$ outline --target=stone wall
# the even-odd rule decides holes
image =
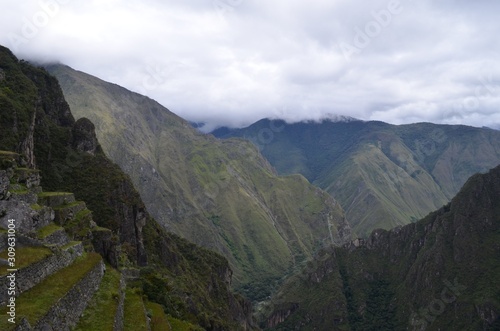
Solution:
[[[119,302],[115,316],[113,331],[121,331],[123,330],[124,322],[124,307],[125,291],[126,283],[123,275],[121,275],[120,281],[120,285]]]
[[[52,255],[38,262],[32,264],[24,268],[20,269],[16,272],[16,296],[20,295],[21,293],[30,289],[55,272],[70,265],[78,256],[82,255],[83,247],[81,243],[71,247],[64,251],[59,251]],[[0,306],[6,303],[8,299],[7,291],[0,291]],[[0,288],[4,289],[8,287],[8,280],[7,275],[0,277]]]
[[[59,247],[61,247],[69,243],[71,241],[70,240],[64,229],[60,229],[55,231],[43,239],[43,243],[50,245],[55,245]]]
[[[8,174],[7,176],[7,171],[3,170],[0,170],[0,200],[5,199],[8,197],[8,189],[10,184],[10,180]]]
[[[76,325],[92,297],[99,287],[104,274],[105,266],[102,259],[84,278],[74,285],[72,289],[54,305],[51,308],[47,314],[39,320],[35,326],[28,329],[16,329],[16,331],[25,330],[61,331],[68,331]]]

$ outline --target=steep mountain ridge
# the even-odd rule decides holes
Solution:
[[[457,195],[449,204],[419,221],[390,231],[376,230],[366,240],[358,239],[342,247],[325,250],[300,273],[290,278],[272,299],[267,309],[263,309],[266,327],[275,330],[373,330],[497,330],[500,326],[500,212],[500,165],[487,173],[471,177]]]
[[[97,135],[106,153],[130,175],[152,215],[168,229],[198,244],[217,250],[228,258],[235,271],[235,285],[255,300],[266,297],[275,280],[279,279],[300,262],[311,256],[321,246],[332,243],[340,244],[350,239],[350,227],[339,204],[325,192],[311,185],[304,177],[297,175],[278,177],[273,169],[252,144],[241,139],[219,140],[198,132],[185,121],[150,99],[65,66],[46,66],[58,79],[76,117],[87,117],[96,123]]]
[[[262,120],[246,128],[233,130],[223,129],[213,131],[216,137],[242,137],[250,140],[259,147],[262,153],[281,175],[301,173],[310,181],[330,193],[342,206],[350,223],[357,234],[367,237],[374,228],[390,229],[399,225],[404,225],[421,218],[450,201],[469,177],[477,172],[484,172],[500,163],[500,132],[490,129],[476,128],[459,125],[440,125],[424,123],[397,126],[375,121],[339,121],[307,122],[288,124],[283,121]],[[268,130],[277,126],[280,130]]]
[[[232,271],[227,260],[219,254],[197,246],[163,229],[148,213],[130,178],[105,156],[94,131],[94,125],[84,117],[75,121],[56,79],[44,70],[19,60],[7,49],[0,46],[0,221],[3,229],[10,216],[24,224],[36,224],[30,228],[19,226],[18,235],[18,259],[27,265],[26,276],[50,275],[48,279],[19,296],[18,315],[22,316],[34,310],[30,324],[47,321],[53,329],[64,329],[66,324],[60,324],[53,316],[71,315],[70,327],[77,323],[82,309],[97,309],[99,314],[84,313],[86,327],[77,326],[79,330],[96,330],[100,318],[113,325],[115,316],[113,308],[128,309],[129,304],[137,308],[153,302],[160,304],[153,317],[162,316],[177,325],[210,330],[256,330],[251,314],[253,308],[248,300],[231,291]],[[84,265],[90,266],[101,261],[101,257],[92,251],[98,252],[108,264],[101,285],[97,285],[96,299],[87,308],[80,306],[88,301],[92,293],[79,286],[57,306],[48,303],[58,299],[61,289],[69,290],[68,285],[78,285],[78,279],[87,269],[80,269]],[[53,241],[61,241],[58,246],[70,253],[86,251],[89,259],[60,271],[38,266],[65,262],[60,256],[46,257],[52,253],[60,254]],[[66,245],[64,240],[79,240],[78,248]],[[115,330],[133,329],[135,325],[125,325]],[[126,293],[117,270],[121,272],[126,284]],[[145,310],[142,314],[142,324],[146,325],[147,318]],[[7,253],[3,240],[0,254]],[[70,313],[61,313],[69,308],[76,308]],[[135,316],[141,316],[141,311],[135,308]],[[3,239],[6,231],[0,230]]]

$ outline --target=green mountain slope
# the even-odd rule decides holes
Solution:
[[[262,153],[281,174],[301,173],[310,181],[329,192],[343,207],[354,231],[359,235],[366,236],[375,228],[390,229],[398,225],[404,225],[423,217],[448,202],[472,174],[485,171],[500,164],[500,132],[491,129],[423,123],[397,126],[379,122],[366,122],[354,120],[339,122],[330,121],[288,124],[282,121],[262,120],[246,128],[234,130],[221,129],[213,133],[220,137],[243,137],[252,141],[260,147]]]
[[[324,244],[342,243],[350,239],[350,229],[340,206],[325,192],[309,184],[305,178],[299,175],[278,177],[273,169],[252,144],[241,139],[218,140],[210,136],[200,134],[185,121],[150,99],[65,66],[58,65],[46,67],[59,80],[65,95],[76,117],[87,117],[95,123],[97,135],[106,154],[130,175],[152,215],[168,229],[196,243],[220,252],[228,258],[235,271],[235,284],[254,300],[267,296],[274,280],[278,279]]]
[[[500,203],[500,166],[485,174],[472,176],[451,203],[415,223],[389,231],[375,230],[367,240],[357,240],[345,246],[324,251],[300,273],[288,279],[266,307],[261,309],[265,327],[274,330],[498,330],[500,326]]]
[[[75,121],[56,79],[44,70],[19,60],[7,49],[0,46],[0,232],[1,237],[0,256],[7,257],[7,234],[6,227],[9,218],[13,215],[17,225],[17,260],[21,268],[37,263],[32,269],[19,270],[17,279],[20,285],[32,287],[34,292],[22,293],[18,300],[18,316],[30,316],[32,324],[38,321],[59,299],[87,270],[81,270],[81,263],[64,262],[71,256],[89,254],[92,261],[102,261],[100,256],[89,252],[96,251],[107,261],[109,272],[121,271],[128,280],[127,284],[142,302],[143,298],[162,305],[162,309],[172,318],[198,325],[207,330],[253,330],[254,326],[250,301],[231,291],[232,272],[227,260],[219,254],[197,246],[174,234],[166,232],[147,212],[141,199],[127,175],[106,157],[96,137],[92,123],[83,117]],[[103,307],[117,307],[119,295],[125,291],[113,284],[97,290],[99,300],[103,305],[94,307],[100,314],[86,315],[89,326],[97,319],[111,316],[107,323],[113,325],[114,311],[99,311]],[[62,313],[50,319],[51,329],[68,329],[63,325],[54,325],[55,321],[73,314],[77,306],[83,309],[78,295],[82,294],[88,302],[91,294],[76,288],[77,295],[70,295]],[[47,278],[45,282],[23,279],[30,277]],[[7,322],[2,318],[2,331]],[[83,329],[96,330],[95,326]],[[1,314],[6,316],[4,306]],[[59,270],[67,265],[69,269]]]

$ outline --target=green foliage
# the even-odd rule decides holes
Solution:
[[[187,331],[201,331],[204,329],[202,328],[194,325],[188,322],[180,320],[170,316],[168,316],[168,321],[172,328],[172,330]]]
[[[63,229],[63,228],[53,223],[50,224],[38,230],[37,235],[37,236],[39,239],[43,239],[47,237],[55,232]]]
[[[146,307],[148,310],[148,316],[150,315],[151,320],[150,321],[151,331],[172,331],[170,324],[162,306],[158,304],[150,302],[146,302]],[[182,330],[178,327],[173,330]]]
[[[389,282],[378,279],[370,282],[369,285],[369,290],[366,302],[366,309],[363,320],[358,328],[355,323],[353,326],[353,330],[364,330],[383,331],[396,330],[395,325],[395,307],[390,306],[394,295],[391,291]]]
[[[120,273],[107,264],[106,270],[98,290],[83,313],[74,331],[112,330],[114,325],[114,321],[118,305],[120,282]]]
[[[127,288],[126,290],[124,306],[124,331],[147,331],[147,325],[144,304],[140,292],[132,288]]]
[[[37,91],[35,86],[23,73],[21,69],[22,65],[8,49],[0,46],[0,69],[5,73],[5,79],[0,81],[0,109],[0,127],[9,129],[0,130],[0,146],[4,149],[12,151],[17,151],[20,144],[25,138],[28,131],[30,120],[32,118],[36,104]]]
[[[240,305],[245,304],[245,300],[239,296],[231,293],[228,281],[231,274],[227,260],[215,252],[201,248],[173,234],[164,232],[157,223],[149,222],[143,230],[146,248],[150,253],[149,258],[149,267],[141,268],[140,282],[144,294],[149,301],[161,304],[167,314],[173,317],[207,329],[218,329],[231,330],[239,328],[237,323],[233,320],[232,311],[237,310],[244,314]]]

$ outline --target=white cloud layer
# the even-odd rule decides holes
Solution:
[[[219,125],[242,126],[264,117],[280,117],[292,121],[320,118],[329,112],[369,120],[380,120],[397,124],[423,121],[480,126],[500,126],[500,45],[498,41],[500,2],[489,0],[374,0],[369,2],[358,0],[275,0],[271,1],[257,0],[95,0],[87,1],[65,0],[42,0],[16,1],[0,0],[0,44],[9,47],[20,58],[42,61],[57,61],[154,98],[177,114],[189,120],[207,122],[210,127]]]

